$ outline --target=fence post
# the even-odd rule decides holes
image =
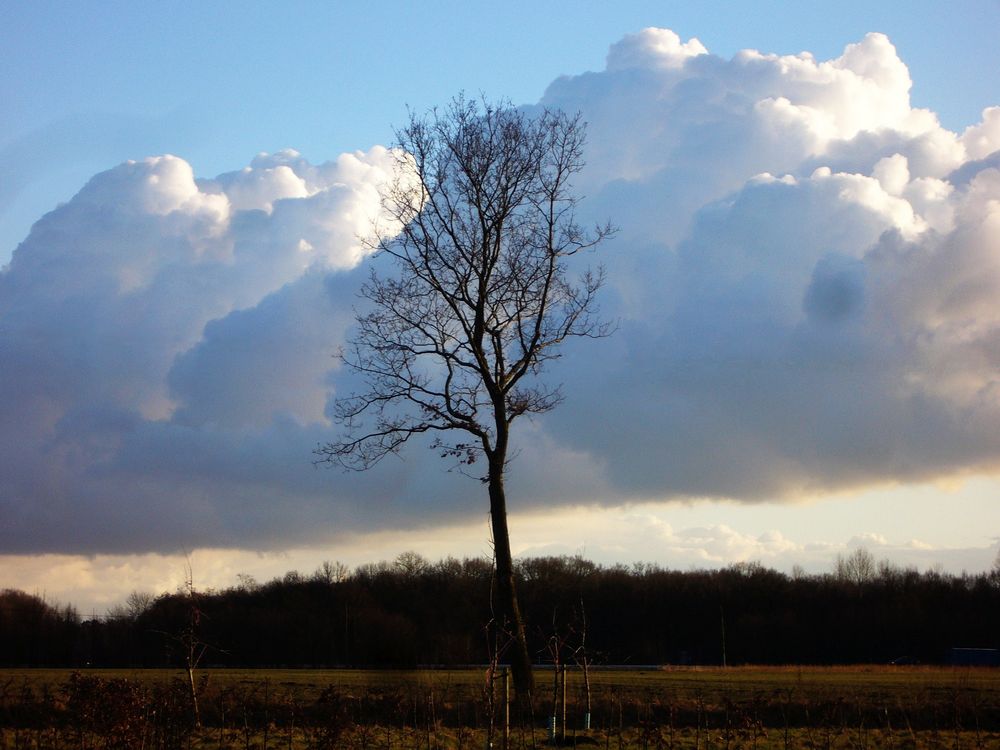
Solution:
[[[503,723],[502,746],[503,750],[509,750],[510,728],[510,670],[505,668],[502,673],[503,677],[503,700],[504,704]]]
[[[562,710],[561,723],[560,742],[565,743],[566,739],[567,717],[567,667],[564,662],[561,667],[562,686],[561,687],[561,696]]]

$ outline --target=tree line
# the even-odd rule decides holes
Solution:
[[[602,566],[578,556],[528,558],[515,562],[515,573],[525,615],[529,651],[536,665],[585,658],[592,664],[752,664],[945,663],[952,648],[1000,648],[1000,571],[961,575],[899,568],[859,550],[822,575],[785,574],[752,562],[715,570],[678,571],[647,564]],[[184,667],[184,653],[196,645],[205,652],[201,665],[260,667],[371,667],[482,664],[498,651],[502,662],[507,639],[497,631],[489,594],[495,585],[493,565],[483,559],[429,561],[414,553],[404,553],[391,562],[363,565],[351,571],[338,563],[325,563],[311,575],[292,572],[263,584],[241,575],[238,584],[218,592],[186,589],[156,597],[136,593],[101,619],[84,619],[71,607],[59,607],[16,589],[0,592],[0,666]]]

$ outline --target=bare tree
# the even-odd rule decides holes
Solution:
[[[407,577],[415,577],[424,573],[429,570],[431,566],[430,561],[415,551],[409,550],[401,553],[396,557],[393,563],[394,567]]]
[[[152,593],[134,590],[126,597],[125,608],[130,619],[135,620],[148,611],[155,601],[155,597]]]
[[[312,579],[330,585],[343,582],[349,577],[350,571],[347,565],[339,561],[334,561],[324,560],[314,573]]]
[[[590,673],[592,655],[588,652],[586,643],[587,631],[587,618],[583,599],[581,596],[579,619],[579,644],[573,652],[573,657],[577,664],[581,667],[584,681],[585,699],[584,730],[589,731],[591,723],[592,703],[592,689]]]
[[[394,258],[397,275],[388,278],[373,270],[360,295],[371,304],[357,315],[357,329],[342,355],[343,363],[364,377],[365,391],[336,401],[334,417],[345,429],[344,438],[316,449],[321,461],[335,462],[352,469],[366,469],[400,448],[414,435],[432,435],[431,446],[468,474],[477,459],[485,459],[486,471],[479,479],[488,485],[499,604],[515,641],[511,661],[516,690],[525,696],[532,687],[531,667],[515,587],[507,524],[504,477],[511,455],[510,428],[518,416],[545,413],[561,402],[560,390],[537,377],[560,343],[571,337],[600,337],[610,333],[610,326],[596,318],[595,296],[603,282],[603,271],[584,270],[572,279],[566,259],[612,235],[610,224],[585,231],[576,223],[571,179],[581,168],[585,126],[579,117],[546,110],[532,117],[505,103],[475,102],[459,97],[444,111],[432,110],[425,118],[411,114],[408,125],[397,132],[398,177],[383,191],[383,207],[400,233],[373,239],[375,249]]]
[[[189,559],[185,568],[185,581],[183,590],[188,609],[186,625],[176,637],[181,647],[186,671],[188,678],[188,685],[192,706],[194,726],[200,729],[201,723],[197,686],[194,675],[209,646],[201,640],[200,631],[200,625],[203,614],[198,601],[199,597],[193,582],[193,570]]]
[[[866,547],[857,547],[846,557],[838,553],[835,564],[835,577],[839,580],[849,582],[859,586],[874,580],[876,576],[877,566],[875,559],[871,552]]]
[[[196,729],[202,727],[198,696],[198,684],[195,680],[195,673],[210,646],[201,639],[201,622],[203,615],[199,601],[201,597],[194,585],[193,570],[189,557],[184,564],[185,579],[183,585],[179,587],[177,593],[184,603],[186,611],[183,625],[175,632],[157,631],[172,641],[179,649],[187,676],[187,685],[191,702],[193,724]]]
[[[153,595],[147,592],[142,592],[135,590],[128,595],[124,604],[119,604],[112,607],[107,611],[107,619],[134,623],[151,607],[155,599]]]

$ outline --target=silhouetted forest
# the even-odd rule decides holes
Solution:
[[[651,565],[601,566],[576,556],[524,559],[516,566],[532,653],[538,663],[551,663],[555,652],[568,663],[585,655],[593,664],[821,664],[906,662],[943,663],[953,647],[997,648],[1000,644],[1000,572],[956,575],[903,569],[874,561],[861,549],[826,575],[787,575],[750,562],[718,570],[678,571]],[[137,593],[102,619],[84,620],[70,607],[54,607],[37,597],[15,590],[0,591],[0,664],[7,666],[180,666],[192,641],[206,647],[202,666],[394,666],[480,664],[488,661],[492,565],[480,559],[430,561],[406,552],[395,561],[362,566],[352,571],[327,562],[311,576],[293,572],[264,584],[241,575],[239,585],[220,591],[183,590],[155,598]]]

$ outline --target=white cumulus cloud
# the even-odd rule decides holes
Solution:
[[[707,497],[753,500],[995,471],[1000,464],[1000,107],[991,107],[961,134],[943,129],[934,113],[910,106],[910,73],[885,35],[870,34],[830,61],[745,50],[726,60],[668,30],[647,28],[612,45],[605,70],[555,80],[539,104],[581,112],[590,125],[582,190],[586,215],[620,224],[621,234],[603,253],[609,276],[603,311],[621,324],[611,340],[573,343],[551,374],[566,383],[567,402],[551,416],[518,429],[523,452],[512,468],[512,504],[517,508]],[[376,147],[315,166],[293,149],[256,156],[248,167],[206,180],[175,155],[128,162],[93,177],[74,198],[39,220],[0,276],[0,435],[6,448],[0,455],[0,549],[11,552],[175,551],[183,547],[270,547],[333,533],[440,523],[481,515],[474,484],[444,472],[431,453],[385,464],[370,474],[346,476],[309,467],[311,448],[335,435],[327,417],[330,398],[353,385],[332,356],[349,331],[358,287],[371,262],[363,238],[380,219],[379,189],[398,163],[398,154]],[[718,525],[698,531],[653,530],[683,555],[719,561],[751,555],[771,559],[795,551],[779,532],[750,538]]]

